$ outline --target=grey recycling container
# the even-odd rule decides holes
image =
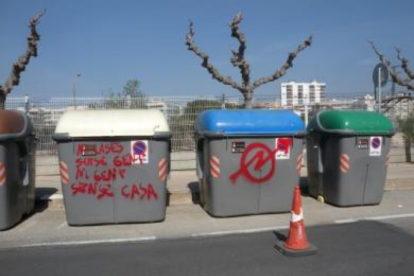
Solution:
[[[290,211],[293,189],[299,182],[302,159],[303,142],[305,131],[303,122],[297,115],[290,111],[260,110],[208,110],[198,116],[195,129],[195,139],[197,147],[196,160],[201,202],[207,212],[216,217],[220,217],[255,214],[285,212]]]
[[[322,196],[326,202],[339,206],[373,205],[381,203],[385,183],[391,143],[391,138],[395,132],[392,122],[382,114],[366,111],[354,111],[326,110],[317,113],[308,125],[307,148],[308,187],[310,195],[315,197]]]
[[[170,165],[170,131],[166,120],[163,114],[157,110],[78,110],[66,112],[59,121],[53,139],[58,142],[59,165],[67,222],[71,225],[109,224],[143,222],[164,221],[166,208],[166,182],[168,177]]]
[[[10,228],[17,224],[21,220],[24,215],[27,215],[34,211],[35,197],[35,140],[34,129],[30,119],[25,113],[7,110],[1,110],[0,113],[0,230],[5,230]]]

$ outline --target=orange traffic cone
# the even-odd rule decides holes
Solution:
[[[281,241],[277,241],[275,246],[282,254],[290,256],[302,256],[315,254],[317,252],[317,248],[307,242],[306,234],[303,215],[303,210],[301,202],[300,189],[298,186],[294,188],[293,202],[292,205],[292,214],[290,224],[289,233],[288,237],[285,242]]]

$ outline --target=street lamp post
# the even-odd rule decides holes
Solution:
[[[308,103],[309,97],[308,93],[304,93],[305,97],[304,102],[304,111],[305,115],[304,113],[305,126],[309,125],[308,124],[309,117],[308,112],[309,114],[308,107]]]
[[[72,95],[74,108],[75,110],[77,109],[76,96],[76,83],[78,78],[81,77],[81,74],[77,74],[73,81],[72,91]]]

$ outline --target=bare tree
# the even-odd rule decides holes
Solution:
[[[254,90],[264,84],[275,81],[285,75],[288,69],[292,67],[294,60],[299,53],[312,44],[312,36],[310,36],[300,45],[299,45],[295,51],[289,53],[287,60],[282,66],[269,76],[260,78],[251,83],[250,76],[250,64],[245,60],[246,42],[246,36],[242,33],[239,32],[239,25],[243,18],[240,11],[229,24],[231,31],[231,36],[235,38],[239,43],[239,47],[236,51],[232,50],[232,55],[231,62],[234,67],[238,67],[241,75],[242,83],[240,84],[235,81],[229,76],[222,76],[216,68],[209,62],[209,56],[197,47],[194,41],[194,35],[193,22],[190,21],[189,26],[189,31],[186,36],[186,43],[188,50],[193,52],[202,59],[201,66],[207,69],[212,78],[226,85],[228,85],[239,91],[243,95],[245,108],[252,108],[252,102]]]
[[[408,59],[402,56],[400,49],[396,49],[398,59],[401,63],[400,67],[402,68],[404,72],[407,76],[405,79],[398,75],[397,71],[395,66],[391,66],[391,62],[385,57],[385,55],[380,52],[376,45],[372,42],[370,42],[372,46],[374,51],[377,55],[382,63],[387,67],[391,77],[393,81],[394,82],[399,85],[403,86],[410,90],[414,90],[414,82],[413,84],[414,76],[414,72],[409,69],[408,64]]]
[[[402,56],[400,49],[396,49],[397,57],[401,64],[397,67],[401,67],[406,75],[406,78],[399,76],[396,69],[396,66],[391,66],[391,62],[386,58],[384,54],[380,52],[376,45],[372,42],[370,42],[374,51],[377,55],[382,63],[386,66],[394,83],[405,87],[410,90],[414,90],[414,72],[409,69],[408,64],[408,59]],[[398,119],[398,123],[399,127],[403,134],[404,140],[404,144],[406,159],[407,162],[411,162],[411,146],[414,141],[414,114],[413,112],[410,114],[408,114],[408,117],[404,119],[400,118]]]
[[[26,67],[29,63],[31,57],[37,57],[37,46],[39,39],[40,41],[40,36],[37,32],[36,27],[38,23],[40,18],[45,14],[45,10],[31,18],[29,25],[30,31],[29,37],[28,35],[27,39],[28,43],[26,52],[20,56],[16,63],[13,64],[11,72],[4,85],[0,85],[0,109],[5,109],[5,101],[8,94],[12,91],[13,87],[19,84],[20,80],[20,76],[22,72],[26,69]]]

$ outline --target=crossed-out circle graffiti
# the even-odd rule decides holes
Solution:
[[[272,151],[269,147],[262,143],[252,143],[247,146],[244,152],[241,157],[240,162],[240,169],[231,175],[230,176],[230,180],[235,183],[239,177],[244,176],[246,179],[254,184],[261,184],[267,181],[272,177],[276,170],[276,161],[274,157],[276,150]],[[264,168],[266,164],[270,164],[270,168]],[[254,176],[259,172],[262,176]],[[263,173],[262,169],[266,169],[267,170]],[[250,154],[254,152],[254,154]]]

